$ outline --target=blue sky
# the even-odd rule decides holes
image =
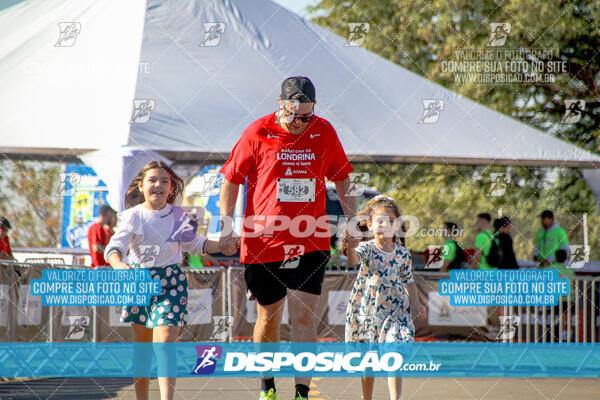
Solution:
[[[305,7],[308,5],[313,5],[319,2],[316,0],[272,0],[275,2],[289,9],[302,16],[306,16]]]

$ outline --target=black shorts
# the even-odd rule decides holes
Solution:
[[[330,252],[320,250],[307,253],[289,260],[254,264],[246,264],[244,276],[248,289],[260,305],[269,305],[277,302],[285,297],[288,289],[298,290],[313,294],[320,295],[324,278],[326,266],[330,258]]]

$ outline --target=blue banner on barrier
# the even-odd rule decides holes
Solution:
[[[455,306],[547,306],[558,305],[560,296],[569,296],[569,279],[559,279],[558,270],[451,270],[449,279],[440,279],[439,284],[439,295],[444,296],[450,296],[450,305]]]
[[[131,377],[135,376],[220,377],[296,376],[344,377],[363,376],[454,377],[600,377],[600,345],[590,343],[579,344],[449,343],[374,344],[368,343],[193,343],[17,343],[0,343],[0,376],[9,377]]]
[[[30,286],[30,295],[42,296],[42,305],[47,306],[105,306],[136,305],[140,306],[149,305],[151,296],[161,295],[161,280],[151,278],[149,269],[136,268],[131,270],[123,269],[119,270],[103,269],[43,269],[41,279],[32,279]]]

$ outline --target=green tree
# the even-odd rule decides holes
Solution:
[[[600,1],[580,1],[566,2],[555,0],[540,3],[529,0],[509,0],[505,2],[486,0],[475,2],[464,0],[418,0],[410,2],[395,0],[368,1],[324,0],[308,8],[314,22],[344,37],[349,37],[348,22],[369,22],[370,29],[363,44],[367,49],[399,65],[476,101],[590,151],[600,152],[600,117],[599,96]],[[398,200],[404,212],[419,217],[420,225],[426,227],[440,227],[444,220],[452,220],[467,228],[471,227],[478,212],[502,213],[513,217],[515,242],[518,258],[531,258],[534,232],[539,228],[539,213],[546,208],[554,210],[559,223],[565,227],[572,243],[581,243],[581,215],[589,212],[590,242],[594,257],[598,257],[598,217],[595,199],[579,170],[571,168],[538,168],[487,166],[363,164],[356,166],[359,171],[369,172],[374,186]],[[524,50],[545,49],[547,53],[524,56],[521,60],[529,66],[542,64],[548,73],[549,66],[566,65],[566,71],[553,74],[554,82],[498,85],[459,82],[451,71],[443,68],[443,60],[461,60],[461,50],[485,49],[490,39],[492,23],[511,23],[505,47]],[[565,99],[585,100],[586,106],[578,123],[561,123],[565,114]],[[491,173],[510,173],[510,184],[504,196],[488,196]],[[422,249],[428,244],[440,243],[441,238],[414,237],[408,241],[410,246]],[[469,246],[473,245],[474,233],[468,230],[462,240]]]
[[[0,168],[3,172],[1,179],[2,187],[0,194],[0,213],[9,219],[13,228],[9,233],[12,247],[54,247],[58,245],[60,237],[59,217],[60,209],[59,197],[57,196],[60,179],[60,168],[54,163],[47,162],[2,160],[0,164]]]
[[[411,2],[395,0],[366,1],[324,0],[307,9],[315,15],[313,21],[344,37],[348,36],[348,22],[366,22],[370,24],[370,30],[366,37],[364,46],[375,53],[448,88],[505,114],[510,115],[543,130],[550,130],[559,137],[593,151],[599,150],[600,120],[599,84],[600,66],[598,51],[600,47],[600,1],[572,1],[551,0],[542,3],[530,0],[509,0],[505,2],[486,0],[475,2],[464,0],[416,0]],[[541,62],[547,67],[550,61],[554,67],[558,61],[565,62],[566,72],[555,74],[555,82],[539,83],[523,83],[499,86],[457,82],[452,73],[443,69],[443,60],[460,60],[460,49],[485,49],[490,38],[490,22],[511,23],[511,28],[505,46],[516,49],[550,49],[546,57],[524,57],[523,61],[531,65]],[[561,124],[565,111],[566,99],[581,99],[587,102],[582,119],[577,124]]]
[[[517,257],[521,259],[531,259],[533,254],[533,239],[540,226],[539,216],[545,208],[555,211],[556,221],[566,229],[572,244],[583,244],[582,215],[588,210],[572,210],[569,192],[561,191],[560,179],[556,174],[563,170],[552,168],[452,165],[406,164],[373,164],[363,163],[355,165],[355,172],[367,172],[370,176],[370,184],[380,191],[394,198],[399,206],[403,215],[413,215],[418,221],[418,230],[407,238],[407,244],[411,249],[423,251],[430,245],[438,245],[444,242],[440,230],[446,221],[456,222],[463,232],[458,240],[467,248],[473,248],[476,233],[474,227],[477,214],[488,211],[494,219],[502,215],[511,217],[513,224],[512,232]],[[588,213],[589,243],[592,247],[592,257],[599,258],[600,240],[598,225],[600,218],[597,213]],[[495,187],[492,174],[506,174],[507,182]],[[587,191],[588,203],[594,204],[593,195]],[[491,190],[498,187],[500,191]]]

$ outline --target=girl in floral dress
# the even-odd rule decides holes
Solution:
[[[409,250],[400,245],[394,232],[399,222],[400,212],[394,201],[389,197],[380,195],[370,200],[364,209],[359,212],[359,230],[368,232],[373,239],[364,242],[347,231],[340,250],[347,255],[350,266],[360,264],[358,275],[352,291],[346,313],[345,342],[412,342],[414,337],[414,328],[411,316],[411,309],[418,318],[424,318],[427,310],[418,299],[417,289],[412,277],[412,260]],[[401,400],[402,377],[388,377],[388,383],[391,400]],[[371,400],[375,377],[362,377],[363,400]]]

